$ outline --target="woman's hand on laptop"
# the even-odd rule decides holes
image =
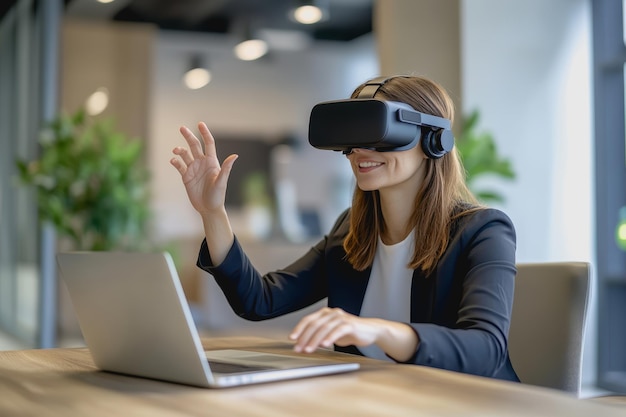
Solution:
[[[294,348],[296,352],[310,353],[321,347],[329,348],[334,344],[341,346],[367,346],[375,343],[389,356],[400,362],[409,360],[416,351],[419,343],[418,335],[408,324],[375,318],[363,318],[346,312],[341,309],[325,307],[304,317],[295,327],[288,337],[296,342]]]

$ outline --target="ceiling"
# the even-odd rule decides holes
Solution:
[[[289,11],[303,2],[299,0],[136,0],[119,0],[106,4],[101,4],[94,0],[66,0],[66,15],[86,19],[155,23],[160,29],[227,34],[242,31],[245,26],[253,31],[266,29],[286,31],[303,31],[315,40],[349,41],[372,31],[372,9],[374,0],[326,0],[319,5],[325,4],[328,11],[328,18],[314,25],[302,25],[289,18]]]

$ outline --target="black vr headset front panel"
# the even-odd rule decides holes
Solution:
[[[419,140],[420,132],[420,126],[415,124],[398,122],[398,109],[413,110],[410,106],[403,103],[385,101],[373,99],[353,99],[332,101],[317,104],[312,110],[309,127],[309,140],[314,147],[322,149],[346,151],[350,148],[373,148],[377,150],[398,150],[409,145],[414,145],[414,139]]]
[[[405,103],[372,99],[378,88],[391,78],[379,78],[372,81],[365,86],[357,98],[324,102],[315,105],[312,110],[309,123],[309,143],[319,149],[333,150],[348,153],[354,148],[367,148],[379,151],[399,151],[413,148],[422,138],[422,149],[429,158],[439,158],[452,149],[454,140],[448,119],[416,112],[412,107]]]

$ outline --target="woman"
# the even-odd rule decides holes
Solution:
[[[236,313],[250,320],[268,319],[295,311],[328,297],[328,306],[303,318],[289,335],[297,352],[312,352],[317,348],[334,346],[337,350],[405,363],[424,365],[483,376],[518,381],[509,359],[507,344],[513,296],[515,269],[515,230],[509,218],[500,211],[480,206],[465,185],[462,166],[455,148],[439,158],[428,158],[419,145],[404,151],[380,152],[369,149],[354,148],[347,155],[356,179],[352,208],[342,214],[330,232],[305,255],[284,269],[261,276],[250,263],[233,234],[224,205],[228,177],[237,156],[229,155],[220,166],[211,134],[204,123],[198,126],[207,152],[188,128],[182,127],[181,132],[189,148],[176,147],[171,163],[180,173],[191,203],[202,217],[206,237],[200,249],[197,265],[213,275]],[[441,86],[426,78],[398,76],[387,80],[375,92],[375,99],[406,103],[419,112],[453,120],[453,102]],[[356,98],[365,84],[356,89],[352,96]]]

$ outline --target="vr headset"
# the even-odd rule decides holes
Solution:
[[[453,148],[454,142],[450,120],[418,112],[406,103],[380,100],[373,97],[380,87],[391,78],[382,77],[369,82],[355,99],[340,100],[323,102],[313,106],[309,123],[309,144],[319,149],[341,151],[345,154],[351,153],[353,148],[365,148],[383,152],[390,151],[401,151],[411,149],[421,142],[422,149],[427,157],[435,159],[440,158]]]

